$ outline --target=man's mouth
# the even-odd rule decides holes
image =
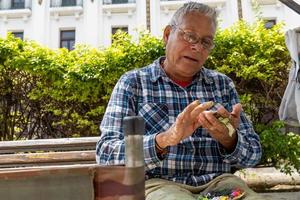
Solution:
[[[198,60],[194,58],[187,56],[185,56],[183,57],[194,62],[198,62]]]

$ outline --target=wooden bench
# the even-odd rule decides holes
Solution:
[[[100,166],[95,163],[95,152],[96,144],[100,137],[88,137],[86,138],[43,139],[35,140],[13,141],[6,141],[0,142],[0,199],[13,200],[25,199],[36,200],[115,200],[119,199],[144,200],[144,167],[134,167],[130,168],[123,166]]]
[[[127,139],[126,148],[126,166],[101,166],[95,164],[95,148],[99,137],[83,138],[57,139],[38,140],[16,141],[0,142],[0,199],[11,200],[27,199],[34,200],[113,200],[121,199],[126,200],[145,200],[145,179],[144,175],[145,171],[144,167],[142,146],[143,124],[140,117],[129,117],[124,120],[124,125],[125,135]]]
[[[100,137],[87,137],[85,138],[74,138],[52,139],[22,140],[24,141],[0,141],[0,168],[22,167],[29,166],[57,165],[80,164],[95,164],[95,152],[96,144]]]
[[[94,164],[81,164],[79,165],[42,166],[36,167],[24,167],[5,169],[0,169],[0,199],[11,200],[29,199],[32,200],[117,200],[121,199],[126,200],[145,200],[145,190],[144,167],[134,167],[130,168],[123,166],[101,166]]]

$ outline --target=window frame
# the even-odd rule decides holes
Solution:
[[[277,24],[277,19],[275,18],[267,18],[263,19],[264,21],[264,25],[266,29],[270,29]],[[268,23],[272,23],[272,25],[268,26],[267,25]]]
[[[25,0],[11,0],[11,9],[24,9],[25,7]]]
[[[114,25],[112,26],[111,27],[111,43],[113,43],[113,35],[119,30],[121,30],[126,33],[129,34],[129,26],[127,25]]]
[[[8,31],[12,33],[11,34],[15,35],[14,36],[14,37],[19,38],[22,40],[24,40],[24,31]],[[21,36],[18,35],[21,34]]]
[[[69,0],[61,0],[61,6],[64,7],[70,7],[78,5],[77,4],[77,0],[72,0],[72,2]]]
[[[59,45],[60,43],[59,47],[61,48],[65,48],[69,50],[69,51],[74,50],[76,41],[76,30],[74,29],[61,29],[60,32]],[[74,37],[65,37],[64,39],[63,34],[67,32],[74,32]],[[65,46],[63,46],[63,42],[68,42],[67,47]],[[72,47],[71,44],[73,41],[74,45]]]

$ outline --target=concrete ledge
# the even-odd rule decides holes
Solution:
[[[278,200],[299,200],[300,194],[300,173],[294,173],[290,176],[283,173],[273,167],[267,167],[265,168],[261,167],[256,168],[250,168],[239,170],[234,174],[241,178],[254,190],[260,194],[267,199]]]
[[[299,200],[300,194],[300,192],[273,192],[271,193],[261,193],[262,196],[269,200]]]
[[[240,170],[235,173],[235,175],[236,175],[243,179],[249,186],[255,190],[271,190],[269,189],[278,190],[289,190],[287,191],[296,190],[300,190],[300,174],[298,173],[294,173],[290,176],[283,173],[273,167],[269,167],[263,168],[260,167],[256,168],[249,168]]]

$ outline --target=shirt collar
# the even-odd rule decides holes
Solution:
[[[163,56],[155,60],[151,65],[153,66],[151,69],[151,80],[152,82],[156,82],[160,77],[165,80],[167,81],[171,81],[169,77],[166,74],[164,70],[161,65],[161,64],[165,59],[167,57]],[[206,84],[211,84],[213,81],[212,73],[207,69],[205,67],[201,67],[203,68],[196,74],[194,79],[192,83],[193,84],[196,82],[204,80]]]
[[[165,72],[160,63],[164,61],[165,59],[165,57],[163,56],[161,57],[160,57],[154,61],[151,65],[153,65],[153,67],[151,67],[151,81],[154,82],[155,82],[161,77],[166,80],[169,79]]]

